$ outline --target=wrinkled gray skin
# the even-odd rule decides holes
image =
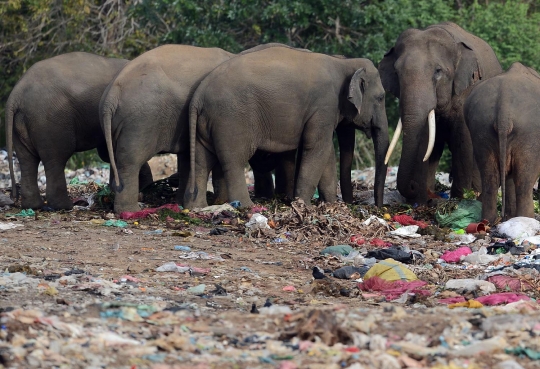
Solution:
[[[205,189],[208,175],[217,162],[222,166],[229,200],[239,200],[244,208],[252,205],[245,183],[243,168],[257,150],[272,153],[282,153],[298,149],[300,145],[295,195],[308,203],[326,168],[331,167],[335,173],[334,151],[332,141],[333,131],[344,118],[353,121],[356,127],[373,136],[376,154],[376,204],[381,205],[386,169],[384,158],[388,145],[387,119],[384,104],[384,93],[377,70],[368,59],[340,59],[321,54],[304,52],[286,48],[271,48],[240,56],[225,62],[215,69],[201,82],[190,104],[190,135],[191,167],[189,185],[184,198],[184,205],[190,208],[206,207]],[[322,191],[329,194],[337,190],[329,188]]]
[[[185,45],[165,45],[144,53],[129,63],[107,87],[100,104],[101,119],[111,163],[111,170],[119,181],[114,182],[115,198],[114,211],[118,212],[139,210],[137,202],[138,184],[134,175],[142,165],[152,157],[161,153],[176,153],[178,157],[178,173],[189,173],[189,150],[188,117],[189,101],[200,81],[214,68],[235,55],[218,48],[202,48]],[[184,194],[187,176],[179,175],[178,194]]]
[[[504,218],[522,216],[534,218],[534,207],[532,193],[534,185],[540,172],[540,161],[537,154],[540,149],[540,77],[537,72],[518,63],[514,63],[507,72],[480,83],[473,88],[464,105],[464,115],[472,137],[474,153],[482,178],[482,217],[493,223],[497,217],[497,192],[501,184],[504,202],[502,214]]]
[[[400,114],[403,125],[403,145],[397,180],[397,187],[401,194],[411,203],[425,203],[428,198],[428,189],[434,190],[435,172],[446,142],[452,154],[452,169],[453,179],[451,195],[455,197],[461,197],[464,189],[474,188],[479,189],[480,181],[474,162],[470,134],[464,121],[462,106],[473,84],[501,73],[502,69],[492,49],[487,43],[450,22],[430,26],[424,30],[408,29],[401,33],[393,48],[388,52],[380,63],[379,70],[384,88],[400,99]],[[436,124],[436,135],[434,149],[428,161],[422,162],[427,149],[428,135],[427,116],[435,108]]]
[[[43,161],[47,181],[46,190],[47,205],[55,209],[70,209],[74,206],[68,195],[64,171],[67,161],[74,153],[97,148],[100,156],[104,161],[109,161],[99,119],[99,102],[102,94],[108,84],[118,72],[129,61],[120,59],[108,58],[81,52],[75,52],[58,56],[36,63],[22,77],[12,91],[6,104],[6,136],[11,178],[13,186],[12,197],[17,197],[12,160],[13,144],[17,155],[21,169],[21,187],[22,207],[37,209],[44,205],[37,184],[38,164]],[[146,163],[140,171],[141,188],[152,182],[150,167]]]

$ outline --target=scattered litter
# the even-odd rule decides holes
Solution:
[[[245,224],[247,229],[248,227],[250,230],[265,229],[270,229],[270,227],[268,224],[268,218],[259,213],[254,213],[251,217],[249,221]]]
[[[188,252],[192,250],[191,249],[189,246],[175,245],[174,248],[175,251],[184,251]]]
[[[384,280],[389,281],[396,281],[400,280],[405,281],[412,281],[418,279],[414,272],[409,269],[403,264],[399,262],[392,259],[386,259],[379,262],[372,266],[364,276],[365,281],[372,277],[377,276]]]
[[[471,279],[452,279],[447,281],[445,287],[446,289],[462,291],[473,292],[478,290],[484,294],[488,294],[496,291],[496,286],[492,283],[487,281]]]
[[[468,247],[462,247],[452,251],[446,251],[441,257],[441,259],[448,263],[457,263],[461,261],[462,257],[463,257],[472,253],[472,250]]]
[[[116,227],[123,228],[127,227],[127,223],[125,221],[119,220],[108,220],[102,224],[105,226],[112,227]]]
[[[503,234],[505,234],[514,239],[521,238],[525,238],[534,236],[540,232],[540,222],[536,219],[525,217],[515,217],[499,224],[497,227],[497,231]]]
[[[1,222],[0,223],[0,231],[4,231],[12,229],[23,226],[23,224],[8,222],[9,223]]]
[[[334,255],[342,255],[346,256],[350,254],[354,249],[349,245],[337,245],[335,246],[331,246],[327,247],[321,251],[320,252],[321,255],[331,254]]]
[[[410,225],[412,226],[404,226],[397,229],[388,233],[392,235],[403,237],[414,238],[421,237],[421,235],[417,233],[419,226],[415,225]]]
[[[481,220],[482,207],[481,202],[474,200],[461,200],[457,203],[452,200],[445,202],[442,205],[438,207],[435,217],[440,227],[448,227],[454,229],[465,229],[469,224],[482,221]]]

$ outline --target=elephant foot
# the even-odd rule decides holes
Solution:
[[[40,198],[42,197],[30,199],[25,199],[23,196],[21,203],[21,207],[24,209],[41,209],[44,205],[44,201]]]
[[[52,209],[59,210],[69,210],[73,209],[73,202],[67,195],[66,197],[58,198],[55,197],[47,198],[47,206],[51,207]]]
[[[141,209],[138,204],[119,204],[115,203],[114,206],[114,212],[118,214],[122,213],[123,212],[136,212],[141,210]]]

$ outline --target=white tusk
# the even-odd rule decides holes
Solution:
[[[401,117],[399,120],[391,142],[386,155],[384,164],[387,165],[393,151],[398,141],[402,131],[402,126]]]
[[[428,145],[427,150],[424,158],[423,161],[424,162],[428,160],[433,150],[435,141],[436,125],[435,118],[435,114],[434,110],[431,110],[428,116],[428,129],[429,127]]]

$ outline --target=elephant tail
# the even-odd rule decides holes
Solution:
[[[113,192],[121,192],[123,189],[123,183],[120,177],[119,177],[114,154],[112,138],[112,118],[116,110],[116,104],[104,104],[101,113],[102,127],[105,137],[110,163],[111,171],[114,176],[114,180],[110,181]]]
[[[8,160],[11,182],[12,186],[11,197],[14,200],[18,198],[17,183],[16,185],[15,176],[13,162],[13,137],[14,117],[15,107],[13,102],[11,98],[9,98],[6,107],[6,120],[5,124],[6,134],[6,141],[8,156]]]
[[[198,189],[196,186],[195,165],[196,137],[198,114],[199,109],[196,102],[197,100],[193,97],[189,110],[189,123],[190,145],[190,176],[191,180],[188,185],[188,189],[185,194],[188,199],[189,196],[192,201],[197,197]]]
[[[505,210],[506,196],[506,187],[505,183],[506,177],[506,164],[507,142],[508,134],[512,131],[513,125],[509,118],[503,118],[499,120],[498,130],[499,152],[499,168],[501,185],[502,193],[502,210],[501,215],[504,219],[506,208]]]

